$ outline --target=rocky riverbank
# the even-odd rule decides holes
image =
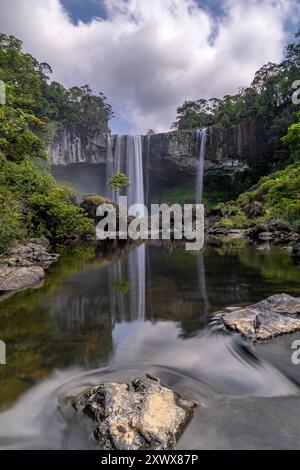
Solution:
[[[11,294],[24,289],[40,286],[45,276],[45,270],[49,268],[50,265],[58,260],[59,256],[60,255],[48,252],[50,243],[45,237],[31,239],[26,242],[11,249],[8,253],[6,258],[2,262],[0,268],[0,299],[9,294]]]

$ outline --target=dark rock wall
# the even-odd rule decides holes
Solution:
[[[234,127],[221,125],[211,126],[207,131],[207,136],[205,160],[205,175],[208,176],[216,172],[231,175],[237,171],[241,171],[252,166],[266,154],[277,149],[271,149],[267,142],[267,130],[262,120],[244,120]],[[197,173],[198,161],[198,150],[197,135],[195,131],[174,131],[158,134],[143,137],[143,149],[144,167],[164,183],[181,184],[194,184],[194,179]],[[83,163],[97,165],[101,165],[103,174],[105,176],[105,169],[107,142],[107,134],[91,135],[87,136],[83,132],[79,133],[71,129],[59,128],[53,135],[48,150],[52,166],[67,166],[73,164]],[[115,146],[116,136],[111,137],[113,150]]]

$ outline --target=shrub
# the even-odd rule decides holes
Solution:
[[[88,237],[92,235],[94,231],[94,225],[92,220],[87,217],[82,209],[69,203],[69,193],[60,188],[54,188],[47,194],[37,194],[31,197],[28,202],[31,213],[32,230],[36,236],[44,235],[59,242],[63,241],[70,238],[74,238],[78,239],[82,237]]]

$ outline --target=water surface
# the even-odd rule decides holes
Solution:
[[[186,397],[197,400],[199,407],[190,425],[178,443],[178,449],[237,448],[300,448],[300,367],[292,364],[292,342],[300,337],[300,333],[279,338],[271,342],[252,346],[241,339],[239,335],[227,335],[212,321],[213,313],[226,307],[248,305],[273,294],[282,292],[300,296],[300,271],[291,262],[287,253],[279,248],[267,254],[258,252],[252,247],[237,249],[226,247],[220,250],[206,249],[201,253],[188,253],[169,242],[156,242],[139,246],[128,253],[120,252],[113,255],[95,254],[92,248],[63,255],[58,264],[51,266],[42,289],[20,293],[0,304],[0,338],[7,343],[7,365],[0,367],[0,447],[11,449],[75,449],[97,448],[89,421],[78,418],[65,399],[91,385],[104,381],[126,381],[146,372],[156,376]]]

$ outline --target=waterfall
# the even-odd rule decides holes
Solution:
[[[110,135],[108,135],[107,140],[106,164],[106,195],[109,199],[113,200],[113,190],[109,187],[108,182],[109,178],[113,175],[114,169],[112,146]]]
[[[108,135],[107,148],[106,175],[107,181],[114,174],[122,172],[128,176],[131,185],[127,188],[128,206],[136,205],[129,214],[138,217],[144,217],[144,191],[142,149],[142,136],[117,136],[116,141],[114,162],[113,163],[111,140]],[[113,189],[110,194],[111,194],[112,201],[118,203],[119,195]]]
[[[205,151],[206,143],[207,131],[208,130],[204,129],[202,130],[198,130],[197,133],[197,141],[199,152],[198,174],[197,175],[197,190],[196,201],[198,204],[202,203],[203,199],[203,189],[204,173]]]
[[[145,204],[149,209],[150,197],[150,189],[149,172],[148,168],[145,168],[146,181],[145,198]],[[149,165],[150,154],[151,142],[151,134],[148,134],[146,138],[147,140],[147,164]]]
[[[122,150],[123,146],[122,144],[123,140],[123,136],[117,136],[116,141],[115,155],[115,159],[113,171],[114,174],[122,172],[125,170],[122,166]],[[119,195],[114,189],[113,191],[113,199],[112,197],[113,202],[118,203],[119,201]]]
[[[130,185],[127,190],[128,202],[128,208],[132,205],[137,205],[134,209],[130,211],[130,215],[138,217],[144,217],[144,190],[143,171],[142,148],[142,136],[127,136],[127,142],[126,163],[127,175],[129,179]]]

